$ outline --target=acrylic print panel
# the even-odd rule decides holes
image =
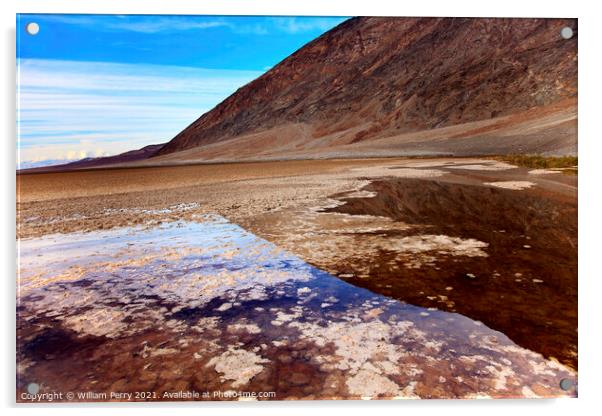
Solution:
[[[17,228],[18,262],[16,401],[35,402],[448,398],[545,398],[577,395],[577,25],[576,19],[485,19],[477,18],[45,15],[17,16],[18,114]]]

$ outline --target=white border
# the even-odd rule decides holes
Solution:
[[[599,266],[602,202],[599,180],[602,154],[601,99],[600,80],[602,69],[600,54],[600,25],[602,18],[593,1],[554,1],[528,2],[524,0],[480,1],[449,1],[321,0],[304,0],[300,2],[287,2],[283,0],[215,0],[211,2],[194,0],[4,0],[0,4],[3,27],[2,58],[2,151],[2,188],[4,197],[2,205],[2,262],[5,271],[2,275],[5,337],[2,343],[3,361],[1,383],[2,403],[10,412],[56,414],[81,414],[83,410],[67,405],[38,407],[22,406],[20,410],[14,407],[14,382],[15,204],[15,71],[14,65],[15,43],[15,13],[72,13],[197,14],[349,15],[540,17],[579,17],[579,183],[580,202],[579,225],[579,260],[580,290],[579,306],[580,328],[579,355],[579,399],[567,400],[442,401],[382,402],[277,402],[264,404],[244,403],[161,404],[125,406],[117,404],[87,406],[84,412],[94,415],[115,411],[150,415],[163,414],[173,408],[180,412],[196,415],[209,412],[222,414],[249,413],[300,415],[310,413],[342,412],[352,415],[364,415],[367,411],[398,415],[411,412],[441,415],[484,413],[494,415],[528,411],[544,415],[585,413],[597,407],[602,375],[598,349],[602,344],[599,331],[601,316],[600,301],[602,274]]]
[[[495,2],[488,2],[452,1],[416,1],[396,2],[380,0],[361,1],[323,0],[307,0],[300,2],[288,2],[280,0],[233,0],[213,1],[171,0],[87,1],[31,0],[20,0],[18,6],[19,12],[43,13],[47,12],[60,13],[108,13],[167,14],[238,14],[301,15],[343,15],[356,16],[360,15],[436,16],[512,17],[576,17],[588,9],[585,3],[551,0],[544,3],[530,2],[518,0],[507,0]]]

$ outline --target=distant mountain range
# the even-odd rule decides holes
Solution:
[[[49,167],[68,164],[73,162],[73,160],[67,159],[45,159],[47,160],[35,161],[22,161],[17,163],[17,169],[23,170],[42,167]],[[84,158],[79,161],[85,160]]]
[[[63,168],[94,167],[117,164],[162,164],[198,162],[339,157],[423,155],[477,155],[512,153],[575,154],[577,150],[577,19],[396,18],[358,17],[346,21],[304,46],[260,77],[241,88],[163,145],[154,145],[120,155],[73,163]],[[573,29],[573,38],[565,39],[559,34],[566,25]]]

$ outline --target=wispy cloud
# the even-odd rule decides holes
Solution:
[[[261,72],[251,71],[221,70],[166,66],[44,60],[18,60],[19,83],[18,110],[19,123],[18,128],[19,134],[18,147],[20,159],[23,164],[55,160],[73,160],[88,157],[115,154],[150,144],[167,141],[204,112],[209,110],[241,86],[259,76]]]
[[[328,30],[342,22],[345,19],[338,17],[273,17],[271,19],[277,29],[284,32],[292,34],[309,31],[324,31]]]
[[[42,18],[46,21],[70,25],[74,25],[100,31],[125,31],[152,34],[162,32],[172,32],[196,30],[202,30],[221,27],[226,28],[235,33],[246,34],[264,35],[275,32],[294,34],[315,31],[326,31],[342,22],[346,18],[338,17],[315,17],[311,16],[301,17],[282,17],[276,16],[272,17],[214,16],[166,16],[154,15],[142,16],[120,15],[104,15],[100,16],[86,15],[46,15]]]
[[[139,16],[117,15],[82,15],[54,14],[52,15],[43,15],[42,20],[46,22],[68,25],[73,25],[99,31],[127,31],[145,33],[170,32],[199,29],[206,29],[223,26],[229,26],[229,24],[221,19],[203,20],[195,16],[191,17],[183,16]]]
[[[160,18],[151,18],[132,20],[126,18],[121,21],[117,21],[108,24],[109,28],[118,29],[144,33],[154,33],[168,31],[199,30],[228,26],[228,23],[221,20],[205,21],[197,21],[183,18],[165,17]]]

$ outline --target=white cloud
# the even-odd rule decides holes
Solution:
[[[46,60],[18,60],[19,85],[18,94],[19,139],[18,144],[20,162],[38,162],[46,160],[70,160],[116,154],[154,143],[166,142],[203,113],[213,107],[237,89],[262,73],[254,71],[215,70],[168,66],[123,64],[95,62],[81,62]]]
[[[344,19],[337,17],[275,17],[271,19],[278,30],[293,34],[311,31],[326,31],[342,22]]]
[[[123,30],[145,33],[154,33],[167,31],[198,30],[213,28],[218,27],[229,26],[226,22],[217,20],[214,21],[198,22],[188,19],[178,19],[165,17],[163,18],[158,18],[135,21],[135,20],[124,22],[117,22],[109,24],[108,27],[112,29]]]
[[[105,15],[101,16],[87,15],[54,14],[52,15],[44,15],[42,20],[47,22],[78,26],[90,29],[105,31],[127,31],[143,33],[173,32],[187,30],[200,30],[223,26],[230,26],[227,22],[220,18],[210,20],[204,19],[200,20],[198,16],[148,16],[134,15],[136,16],[120,15]]]
[[[310,31],[327,31],[346,19],[339,17],[331,17],[309,16],[296,17],[280,16],[266,17],[259,21],[256,16],[247,17],[239,16],[170,16],[153,15],[141,16],[115,15],[99,16],[62,14],[64,15],[44,15],[45,21],[90,28],[102,31],[126,31],[151,34],[162,32],[173,32],[193,30],[202,30],[220,27],[229,28],[233,33],[245,34],[266,35],[275,31],[295,34]]]

